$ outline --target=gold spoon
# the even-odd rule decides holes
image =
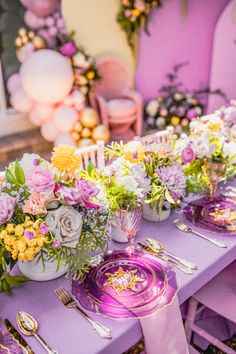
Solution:
[[[20,330],[24,335],[29,336],[35,336],[35,337],[44,348],[47,352],[49,354],[58,354],[58,352],[50,348],[49,346],[44,340],[38,333],[38,324],[36,320],[31,316],[27,313],[23,311],[21,311],[17,313],[16,318],[17,324]]]
[[[152,249],[157,252],[164,253],[165,253],[179,262],[185,266],[191,269],[196,270],[198,269],[198,266],[195,264],[189,261],[179,257],[168,251],[164,248],[163,244],[156,240],[151,238],[146,238],[146,241],[149,247]]]

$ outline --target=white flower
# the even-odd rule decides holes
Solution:
[[[230,157],[233,164],[236,163],[236,143],[232,141],[228,143],[224,143],[223,149],[224,147],[224,153],[226,157]]]
[[[160,128],[164,126],[165,126],[166,121],[164,117],[158,117],[156,121],[156,126]]]
[[[116,180],[117,184],[122,185],[128,192],[132,192],[136,194],[137,194],[138,190],[138,184],[133,176],[129,176],[125,175],[124,176],[118,175],[116,178]]]
[[[20,161],[19,161],[22,168],[24,172],[25,176],[26,176],[32,171],[37,168],[38,169],[49,169],[52,173],[56,173],[56,171],[52,166],[50,163],[45,160],[41,159],[41,157],[37,154],[33,154],[25,153]],[[39,161],[40,162],[38,166],[34,163],[37,161]]]
[[[137,152],[140,147],[141,149],[143,145],[142,144],[140,141],[134,141],[134,140],[129,142],[125,145],[124,150],[126,152]]]
[[[79,52],[75,54],[72,59],[74,65],[82,68],[86,68],[90,65],[89,61],[88,63],[85,57],[82,53]]]
[[[155,116],[158,110],[159,104],[156,100],[153,100],[149,101],[149,102],[146,107],[146,112],[149,114],[147,115],[154,116]]]
[[[54,235],[56,239],[63,245],[67,247],[75,248],[79,241],[81,233],[82,227],[83,222],[81,214],[77,211],[71,206],[62,206],[58,209],[53,211],[49,211],[46,218],[46,222],[50,230]]]

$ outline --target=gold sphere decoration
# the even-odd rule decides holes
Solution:
[[[35,36],[32,41],[36,49],[42,49],[46,47],[46,43],[44,39],[40,36]]]
[[[92,134],[92,131],[88,128],[83,128],[82,132],[81,133],[81,137],[84,138],[90,138]]]
[[[20,28],[18,32],[19,36],[23,37],[27,35],[27,30],[24,28]]]
[[[78,121],[74,124],[73,129],[74,131],[78,133],[82,133],[81,132],[83,128],[80,121]]]
[[[20,37],[16,37],[15,41],[15,45],[18,47],[21,47],[23,45],[22,40]]]
[[[33,31],[29,31],[28,34],[29,39],[33,39],[35,37],[35,33]]]
[[[92,137],[95,141],[102,140],[106,143],[109,141],[110,137],[110,132],[108,128],[106,126],[102,125],[99,125],[93,130]]]
[[[82,124],[84,127],[92,129],[93,128],[98,124],[98,115],[96,111],[91,108],[86,108],[81,112],[80,119],[80,120]]]
[[[27,36],[24,36],[21,38],[22,42],[23,46],[24,45],[28,43],[29,41],[28,37]]]
[[[78,142],[79,141],[81,137],[80,134],[74,131],[73,133],[72,131],[72,139],[76,142]]]
[[[78,143],[78,147],[80,148],[89,146],[94,144],[94,141],[91,139],[81,139]]]

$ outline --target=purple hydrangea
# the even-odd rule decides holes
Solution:
[[[1,193],[0,198],[0,225],[4,224],[5,223],[11,219],[13,215],[15,206],[16,206],[16,200],[12,197],[9,195],[5,193]]]
[[[173,163],[168,166],[162,166],[156,169],[156,172],[158,176],[161,183],[165,185],[171,196],[175,201],[184,196],[185,195],[186,183],[186,178],[185,178],[183,169],[181,165],[177,163]]]

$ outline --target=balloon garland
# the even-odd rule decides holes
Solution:
[[[98,140],[108,141],[110,135],[108,129],[103,126],[98,126],[99,120],[96,112],[88,106],[88,96],[99,77],[93,60],[73,39],[73,33],[69,35],[65,31],[64,22],[59,7],[59,0],[19,0],[26,8],[24,19],[28,28],[20,28],[15,41],[17,58],[21,64],[19,72],[14,74],[8,79],[7,86],[11,104],[16,111],[28,114],[29,118],[34,125],[41,127],[42,136],[47,140],[56,144],[70,144],[84,146],[92,144]]]

